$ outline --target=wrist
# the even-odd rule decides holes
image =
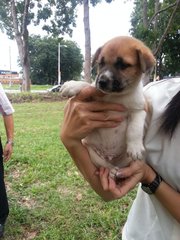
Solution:
[[[12,139],[8,139],[6,142],[6,144],[11,144],[9,145],[14,146],[14,141]]]
[[[159,174],[156,173],[156,176],[154,180],[150,183],[146,184],[142,183],[141,186],[142,190],[147,193],[150,194],[154,194],[157,190],[161,183],[163,179],[162,178]]]
[[[146,165],[146,169],[143,179],[141,181],[142,184],[150,184],[154,180],[156,176],[156,172],[148,165]]]
[[[63,135],[60,136],[62,142],[66,148],[70,148],[79,146],[80,143],[81,145],[81,140],[70,137]]]

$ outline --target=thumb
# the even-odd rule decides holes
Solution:
[[[77,99],[81,101],[85,100],[89,101],[94,99],[92,98],[99,97],[103,97],[105,94],[99,90],[98,91],[95,87],[91,86],[90,86],[83,88],[80,92],[76,97],[76,99]]]

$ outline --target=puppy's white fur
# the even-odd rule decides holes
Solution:
[[[125,37],[120,37],[110,41],[101,48],[96,57],[96,61],[105,61],[105,66],[100,70],[95,82],[95,86],[99,88],[100,80],[106,78],[110,81],[114,81],[114,79],[118,79],[123,86],[123,90],[111,91],[112,89],[108,87],[104,89],[100,89],[107,93],[102,97],[96,99],[100,101],[118,103],[122,104],[126,107],[127,111],[120,114],[124,114],[124,120],[115,128],[104,128],[96,129],[83,140],[83,144],[87,147],[92,161],[97,166],[109,167],[114,174],[114,169],[120,168],[128,165],[131,160],[143,159],[144,148],[143,143],[143,138],[144,124],[146,115],[145,108],[145,99],[143,95],[143,86],[141,80],[142,74],[151,67],[154,65],[154,59],[151,54],[147,57],[143,57],[142,54],[144,51],[149,54],[148,49],[139,41],[133,38]],[[122,45],[125,41],[129,42],[129,48],[138,48],[138,60],[137,60],[139,65],[135,64],[134,58],[136,58],[134,54],[123,48],[123,56],[121,56],[121,50],[116,51],[112,54],[111,58],[115,57],[115,61],[120,58],[130,59],[130,63],[133,62],[132,68],[137,68],[135,72],[140,72],[133,78],[131,75],[130,70],[119,69],[116,71],[113,64],[110,59],[109,48],[112,47],[111,51]],[[61,91],[62,96],[71,97],[79,93],[81,89],[89,85],[89,83],[78,81],[68,81],[62,86]],[[118,78],[122,73],[122,77]],[[113,114],[113,112],[109,112],[109,114]]]

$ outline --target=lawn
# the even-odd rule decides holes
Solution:
[[[52,85],[31,85],[31,90],[46,90],[52,87]],[[12,84],[11,86],[8,84],[3,84],[3,88],[6,90],[19,90],[20,89],[20,85],[18,84]]]
[[[103,201],[95,194],[84,180],[77,170],[67,152],[59,139],[59,131],[63,115],[64,102],[37,102],[32,103],[13,104],[16,111],[14,115],[15,125],[15,141],[14,152],[11,160],[5,165],[6,179],[10,208],[10,214],[6,226],[5,240],[26,240],[30,239],[43,240],[109,240],[120,239],[120,233],[126,218],[128,210],[135,196],[135,191],[120,200],[108,203]],[[6,142],[3,125],[1,120],[0,124],[3,142]]]

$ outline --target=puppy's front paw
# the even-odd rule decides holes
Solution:
[[[69,81],[68,81],[64,83],[60,89],[61,96],[67,98],[69,98],[78,94],[81,90],[83,88],[89,85],[89,83],[80,81],[76,81],[73,80]]]
[[[142,143],[136,143],[132,144],[128,144],[127,149],[127,156],[133,160],[143,160],[144,152],[145,154],[145,149]]]
[[[116,180],[117,174],[117,173],[119,169],[118,167],[115,167],[111,169],[109,175],[112,179]]]

